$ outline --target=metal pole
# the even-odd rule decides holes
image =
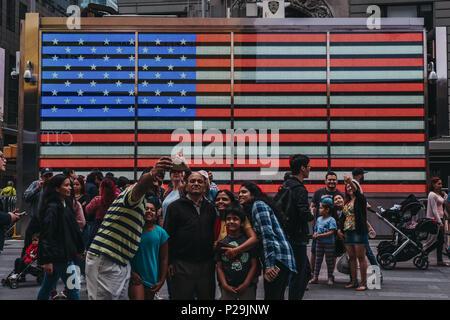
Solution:
[[[206,14],[205,16],[206,10],[206,0],[202,0],[202,18],[205,18]]]
[[[35,13],[36,11],[36,0],[30,0],[30,11],[28,12],[32,13]]]

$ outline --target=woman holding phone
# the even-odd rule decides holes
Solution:
[[[264,290],[265,300],[284,300],[284,294],[290,278],[291,273],[297,273],[296,266],[292,249],[285,235],[275,214],[276,210],[270,199],[261,190],[256,184],[249,182],[242,184],[239,193],[239,201],[247,215],[251,217],[251,223],[262,245],[260,256],[264,267]]]

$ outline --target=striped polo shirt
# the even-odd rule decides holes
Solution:
[[[145,201],[144,197],[135,202],[132,201],[132,190],[136,184],[126,189],[117,197],[108,210],[96,235],[90,246],[88,251],[96,255],[103,255],[120,265],[126,266],[134,256],[138,250],[141,238],[142,231],[144,223]]]

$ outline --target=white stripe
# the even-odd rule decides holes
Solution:
[[[231,97],[229,96],[197,96],[196,99],[196,104],[199,105],[230,105],[231,103]]]
[[[228,71],[197,71],[196,74],[196,80],[230,80],[231,78],[231,73]]]
[[[235,96],[235,105],[262,105],[264,106],[269,105],[326,105],[327,101],[327,96]],[[295,112],[295,109],[292,110]]]
[[[182,129],[193,130],[194,128],[194,120],[163,120],[165,121],[157,120],[138,120],[138,129],[141,130],[172,129]],[[195,121],[200,125],[202,129],[206,130],[207,129],[227,129],[231,127],[231,121]]]
[[[330,48],[331,55],[373,55],[396,54],[423,54],[423,46],[419,45],[416,46],[412,45],[390,46],[333,46],[333,44]]]
[[[271,129],[288,130],[292,129],[299,130],[327,130],[327,121],[267,121],[265,120],[259,121],[255,119],[254,121],[235,120],[234,127],[244,129],[246,130],[251,128],[256,129]]]
[[[97,146],[41,146],[41,155],[45,156],[56,155],[60,156],[62,155],[66,156],[71,155],[83,156],[84,155],[123,155],[134,156],[134,146],[105,146],[99,145]]]
[[[134,130],[134,121],[122,120],[124,121],[41,121],[41,130],[96,130],[116,130],[120,127],[120,130]]]
[[[291,80],[301,80],[305,81],[314,80],[326,80],[326,71],[316,71],[312,72],[308,71],[235,71],[234,75],[236,80],[282,80],[286,81]]]
[[[355,105],[374,104],[391,104],[395,105],[398,104],[402,105],[407,104],[424,104],[424,96],[373,96],[367,95],[365,96],[331,96],[331,104],[334,105],[338,104],[341,105],[352,105],[357,104]]]
[[[393,71],[391,70],[379,71],[357,70],[355,71],[331,71],[330,76],[331,80],[373,80],[377,79],[402,80],[421,80],[425,77],[423,71],[419,70],[399,70]]]
[[[234,55],[326,55],[326,46],[235,46],[234,51]]]
[[[227,55],[231,53],[231,51],[230,46],[199,46],[197,47],[196,48],[196,55]]]
[[[361,120],[355,121],[339,121],[331,120],[331,129],[338,130],[390,130],[408,130],[406,129],[415,130],[423,130],[425,125],[423,121],[393,121],[389,120],[383,121],[365,121]]]
[[[400,145],[396,146],[348,146],[331,146],[331,155],[365,156],[371,156],[375,155],[379,156],[386,155],[414,155],[421,156],[425,155],[425,146],[404,146]]]

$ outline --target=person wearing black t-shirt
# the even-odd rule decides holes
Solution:
[[[337,189],[338,180],[335,172],[330,171],[326,173],[325,182],[325,188],[318,189],[314,194],[310,205],[310,209],[315,218],[313,221],[312,227],[314,227],[315,221],[318,217],[317,217],[319,205],[322,200],[326,198],[333,199],[335,195],[340,195],[344,198],[344,194]],[[316,246],[316,242],[313,238],[311,249],[311,260],[310,260],[312,272],[314,272],[315,261],[316,253],[315,255]]]

